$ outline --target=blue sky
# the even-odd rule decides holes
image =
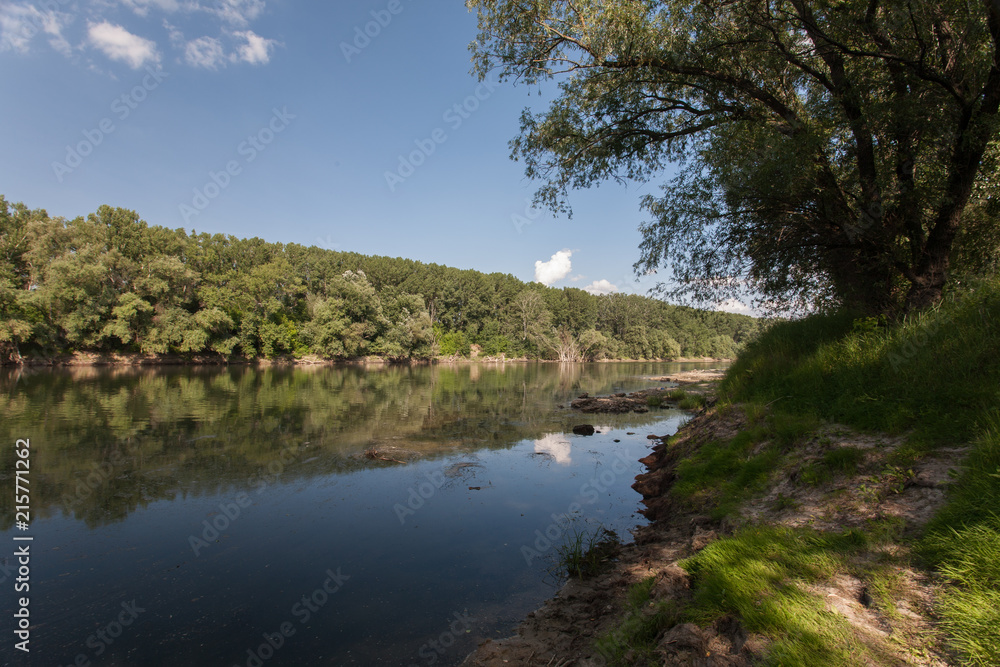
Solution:
[[[521,109],[544,105],[544,99],[523,86],[482,84],[471,75],[468,44],[476,36],[476,18],[459,2],[420,3],[413,0],[381,0],[303,4],[281,0],[5,0],[0,6],[0,84],[7,93],[0,115],[4,159],[0,165],[0,194],[66,218],[85,215],[104,203],[133,209],[150,224],[414,259],[489,272],[502,272],[552,285],[645,293],[656,277],[636,283],[631,268],[638,256],[639,199],[659,185],[604,186],[572,195],[572,220],[529,208],[537,184],[524,179],[523,165],[509,160],[508,141],[516,135]]]

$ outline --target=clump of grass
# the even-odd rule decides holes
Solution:
[[[598,575],[607,569],[621,547],[621,540],[615,532],[603,527],[592,531],[573,529],[564,543],[557,547],[557,561],[560,569],[572,578],[585,579]]]
[[[902,618],[895,603],[904,583],[904,576],[895,563],[889,562],[878,564],[866,569],[862,576],[867,583],[867,589],[874,605],[886,616],[892,619]]]
[[[663,401],[662,395],[658,394],[651,394],[646,397],[646,402],[648,406],[653,407],[659,407],[662,405]]]
[[[656,581],[656,577],[649,577],[629,587],[624,617],[619,625],[596,640],[595,646],[600,654],[612,667],[640,665],[654,665],[658,663],[656,653],[656,640],[663,631],[676,623],[678,616],[676,604],[670,601],[654,602],[650,596]]]
[[[838,473],[846,475],[851,475],[855,473],[860,465],[864,460],[866,455],[864,450],[860,448],[851,446],[833,448],[823,454],[822,461],[823,465],[829,469]]]
[[[678,402],[678,408],[684,410],[692,410],[704,407],[706,400],[704,396],[700,394],[688,394]]]
[[[803,483],[812,486],[818,486],[830,481],[836,475],[852,475],[856,473],[860,465],[865,459],[865,451],[859,447],[848,446],[839,447],[826,451],[820,459],[804,467],[800,477]]]
[[[848,569],[850,557],[868,546],[868,541],[860,531],[853,531],[837,534],[819,533],[810,530],[773,527],[758,527],[741,530],[729,537],[718,540],[679,564],[692,575],[693,601],[682,612],[682,618],[704,626],[728,614],[735,614],[749,632],[763,633],[772,639],[765,662],[777,665],[849,665],[874,662],[865,645],[856,638],[845,618],[828,612],[822,598],[805,590],[797,582],[819,582]]]
[[[780,492],[771,507],[776,511],[781,511],[787,509],[796,509],[801,504],[790,496],[786,496]]]

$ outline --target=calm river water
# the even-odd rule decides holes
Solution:
[[[651,387],[650,377],[694,366],[690,364],[621,363],[471,365],[361,369],[356,367],[99,369],[0,371],[0,489],[0,607],[4,665],[209,665],[255,667],[278,665],[455,665],[484,638],[506,636],[523,616],[553,594],[561,580],[552,573],[553,556],[568,534],[604,525],[629,540],[628,529],[641,523],[639,496],[630,487],[649,446],[646,435],[672,433],[688,417],[672,409],[625,416],[582,415],[567,408],[578,393],[600,394]],[[30,527],[18,530],[14,497],[17,439],[30,439]],[[29,597],[30,655],[13,649],[20,596]],[[15,592],[19,576],[15,549],[29,547],[28,591]],[[573,424],[593,423],[600,433],[587,437],[571,434]],[[365,458],[372,447],[383,459]]]

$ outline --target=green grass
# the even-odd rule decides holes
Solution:
[[[573,528],[569,533],[567,540],[557,547],[557,562],[560,569],[571,578],[586,579],[597,575],[606,570],[620,548],[621,540],[614,531],[601,527],[591,531]]]
[[[894,452],[888,464],[873,477],[872,493],[902,491],[915,461],[939,446],[973,444],[965,471],[949,491],[949,502],[915,546],[926,563],[951,582],[939,597],[940,622],[964,665],[1000,665],[1000,410],[1000,280],[982,281],[948,297],[939,307],[894,324],[842,313],[777,324],[744,350],[720,385],[722,403],[746,403],[753,430],[761,419],[817,419],[845,424],[859,429],[906,435],[906,443]],[[698,594],[702,609],[737,611],[745,623],[779,639],[769,655],[773,662],[785,664],[846,664],[838,642],[849,641],[837,627],[786,586],[788,578],[808,578],[810,561],[831,548],[765,530],[758,539],[746,534],[712,544],[690,562],[699,574]],[[749,447],[746,438],[711,444],[680,468],[690,476],[678,482],[694,498],[696,484],[705,484],[702,496],[718,498],[723,515],[733,511],[743,497],[766,482],[768,465],[778,465],[778,440],[759,451]],[[831,451],[802,471],[802,481],[815,484],[856,472],[864,461],[864,452],[843,448]],[[887,609],[897,582],[888,569],[868,572],[872,598]],[[904,541],[901,525],[872,526],[868,534]],[[771,564],[748,547],[749,543],[775,557]],[[748,605],[753,590],[765,596],[760,606]]]
[[[954,295],[940,307],[912,317],[900,324],[877,326],[848,314],[817,316],[774,325],[738,357],[720,385],[720,394],[734,401],[753,401],[795,414],[808,414],[865,429],[896,433],[912,432],[915,441],[928,445],[967,440],[974,436],[976,418],[1000,401],[1000,281],[984,282],[963,295]]]
[[[953,646],[961,652],[970,665],[1000,665],[1000,412],[994,411],[983,423],[983,428],[966,463],[966,469],[951,489],[949,505],[935,517],[918,546],[920,552],[951,584],[940,597],[940,609],[943,627],[947,630]]]
[[[779,469],[784,456],[793,446],[796,441],[812,431],[818,423],[810,417],[798,417],[782,414],[757,417],[757,422],[727,441],[715,441],[702,446],[698,451],[678,464],[677,473],[678,478],[671,491],[676,496],[706,509],[710,517],[717,520],[732,516],[743,502],[766,489],[772,477]]]
[[[803,469],[801,478],[804,483],[813,486],[817,486],[830,481],[837,475],[852,475],[856,473],[858,468],[865,458],[865,453],[863,449],[850,446],[838,447],[827,451],[820,460],[814,462]]]
[[[693,602],[681,612],[684,620],[706,625],[728,614],[734,614],[740,619],[747,631],[764,634],[772,640],[763,662],[770,665],[849,665],[878,663],[869,646],[859,641],[845,618],[827,611],[823,597],[806,591],[800,584],[821,582],[836,573],[849,570],[851,557],[869,547],[868,539],[859,531],[831,534],[802,529],[755,527],[741,530],[730,537],[715,541],[694,556],[679,564],[692,575]]]
[[[704,395],[699,394],[689,394],[678,402],[678,408],[684,410],[693,410],[703,408],[706,402]]]

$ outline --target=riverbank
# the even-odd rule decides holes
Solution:
[[[816,317],[775,326],[741,355],[716,387],[718,397],[672,438],[657,438],[634,487],[643,496],[644,514],[653,524],[636,530],[634,543],[622,547],[606,572],[587,580],[570,580],[557,595],[523,622],[511,638],[483,643],[465,665],[539,664],[578,665],[1000,665],[1000,467],[1000,360],[1000,285],[986,283],[899,325],[843,315]]]
[[[799,615],[805,632],[811,622],[841,639],[830,664],[850,664],[851,656],[867,656],[870,664],[950,665],[942,631],[934,624],[933,602],[940,583],[908,563],[913,549],[901,538],[914,535],[945,502],[945,491],[968,448],[946,448],[904,471],[891,468],[902,439],[862,433],[842,425],[788,424],[769,412],[743,405],[705,409],[671,438],[656,438],[652,453],[641,461],[649,471],[637,477],[634,487],[643,497],[643,514],[653,523],[636,530],[634,543],[622,547],[609,570],[589,580],[571,579],[555,596],[522,623],[513,637],[485,643],[463,663],[468,666],[530,665],[677,664],[748,665],[768,662],[797,629],[745,619],[725,608],[728,603],[760,610],[761,617],[783,611]],[[737,464],[724,464],[731,455],[770,449],[773,469],[755,473]],[[747,487],[735,488],[725,476],[735,474],[750,482]]]
[[[19,367],[140,366],[306,366],[329,365],[424,365],[428,364],[505,363],[566,363],[552,360],[480,356],[473,357],[443,356],[427,359],[408,358],[404,359],[389,359],[373,356],[350,359],[329,359],[314,355],[299,357],[286,356],[270,358],[227,357],[207,354],[186,356],[170,354],[153,354],[114,352],[105,353],[89,352],[75,352],[70,354],[41,357],[22,357],[19,362],[5,362],[0,366]],[[701,363],[726,362],[730,359],[694,358],[639,360],[627,359],[602,359],[595,363],[635,362],[640,361],[676,363]]]

